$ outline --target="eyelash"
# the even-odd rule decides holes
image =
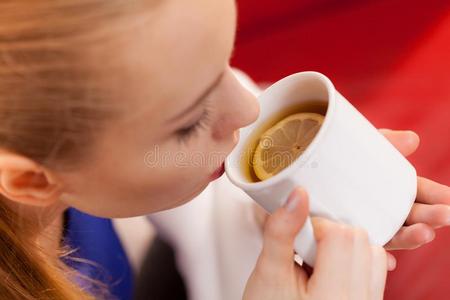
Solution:
[[[183,128],[180,129],[176,131],[178,142],[183,143],[187,143],[193,136],[197,134],[200,129],[205,128],[209,125],[210,117],[210,108],[207,104],[200,118],[193,124],[187,127]]]

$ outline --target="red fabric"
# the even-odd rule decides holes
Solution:
[[[407,0],[354,1],[344,0],[287,0],[279,1],[257,0],[242,0],[238,3],[240,18],[236,48],[232,63],[248,73],[259,82],[273,82],[291,73],[307,70],[320,71],[330,77],[338,89],[365,115],[378,127],[415,130],[421,136],[421,146],[415,154],[409,157],[419,174],[450,185],[450,0],[421,1]],[[450,228],[438,229],[436,241],[417,250],[393,252],[398,260],[398,268],[388,276],[385,300],[450,299]]]

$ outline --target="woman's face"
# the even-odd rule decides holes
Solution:
[[[123,115],[99,134],[93,146],[93,155],[89,157],[89,163],[85,163],[75,171],[58,174],[63,182],[65,192],[62,198],[65,203],[92,214],[108,217],[125,217],[150,213],[175,207],[187,202],[197,195],[213,180],[222,174],[222,163],[239,139],[238,129],[255,121],[259,110],[256,99],[239,84],[229,67],[229,61],[233,48],[236,19],[235,5],[233,0],[219,1],[198,0],[194,1],[162,1],[148,13],[137,15],[130,26],[123,26],[116,36],[90,53],[90,58],[98,64],[108,65],[107,74],[101,81],[113,94]]]

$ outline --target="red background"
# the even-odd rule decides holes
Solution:
[[[292,73],[308,70],[315,70],[326,74],[335,84],[336,88],[378,127],[397,129],[412,129],[421,136],[421,145],[418,151],[409,158],[416,168],[419,174],[449,185],[450,177],[450,1],[438,0],[420,1],[390,0],[368,1],[342,0],[286,0],[280,1],[258,0],[239,0],[238,4],[240,17],[233,65],[245,71],[258,82],[272,82]],[[431,299],[435,300],[450,299],[450,228],[438,229],[435,242],[413,251],[394,251],[398,261],[398,269],[388,275],[385,299]]]

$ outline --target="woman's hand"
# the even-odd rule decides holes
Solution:
[[[385,247],[389,250],[406,249],[413,249],[421,246],[433,240],[435,235],[434,229],[441,227],[450,225],[450,187],[422,177],[417,177],[418,183],[417,198],[407,219],[405,224]],[[419,139],[418,135],[411,131],[396,131],[385,129],[380,129],[381,133],[405,156],[412,154],[419,147]],[[258,222],[262,227],[267,216],[266,212],[260,208],[255,206],[255,215]]]
[[[365,231],[318,218],[312,220],[317,242],[317,256],[314,271],[310,277],[302,267],[295,263],[294,258],[293,246],[295,237],[302,227],[309,212],[308,197],[304,190],[297,188],[292,192],[286,205],[267,218],[264,228],[264,239],[263,248],[254,270],[247,283],[243,300],[262,300],[341,299],[374,300],[383,298],[387,270],[395,268],[395,262],[390,259],[383,248],[370,245]]]
[[[421,246],[433,240],[435,235],[434,229],[437,228],[450,225],[450,187],[437,183],[429,179],[418,177],[418,187],[416,200],[408,217],[405,224],[385,247],[390,250],[403,249],[413,249]],[[385,129],[380,129],[381,133],[405,156],[412,154],[419,147],[419,139],[418,135],[411,131],[396,131]]]

